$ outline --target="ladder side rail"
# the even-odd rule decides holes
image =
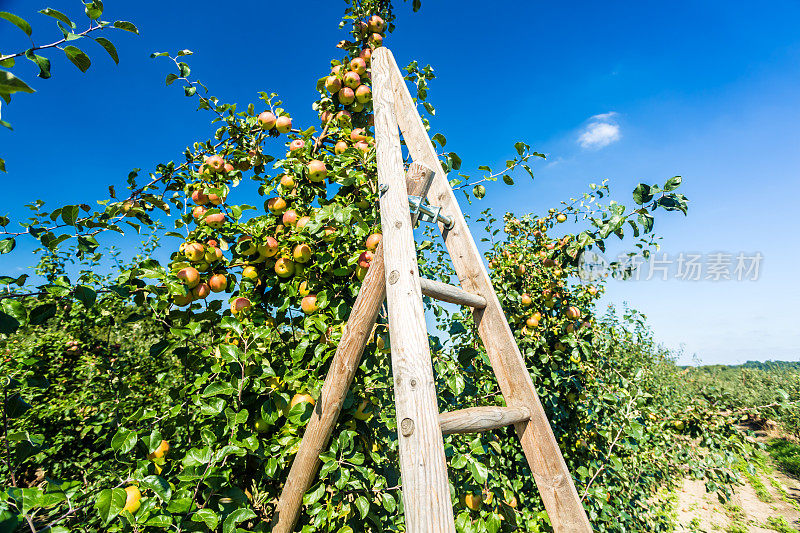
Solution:
[[[406,529],[410,533],[429,533],[454,532],[455,528],[442,435],[438,419],[438,404],[420,286],[416,250],[406,187],[402,181],[403,162],[392,87],[390,58],[385,54],[378,53],[372,57],[373,98],[379,188],[381,192],[380,205],[391,351],[393,381],[396,406],[401,477]]]
[[[485,309],[474,309],[473,315],[502,392],[508,405],[528,407],[532,419],[514,425],[555,532],[590,532],[591,527],[569,471],[564,460],[513,334],[508,324],[479,252],[461,210],[400,71],[390,51],[380,47],[373,55],[373,65],[377,56],[381,63],[390,63],[395,102],[396,117],[412,159],[424,163],[437,172],[428,195],[428,200],[454,219],[455,225],[449,230],[439,224],[448,251],[462,286],[466,291],[483,296],[487,302]]]
[[[301,511],[303,496],[312,484],[320,465],[319,456],[327,446],[371,333],[386,294],[384,267],[382,256],[382,244],[380,242],[353,307],[342,337],[332,360],[318,401],[315,406],[290,469],[273,516],[272,533],[291,533]]]
[[[367,344],[381,306],[386,297],[383,252],[383,243],[379,243],[370,266],[364,279],[329,368],[319,399],[314,408],[280,496],[272,523],[273,533],[291,533],[301,511],[303,496],[312,484],[320,465],[319,456],[327,446]],[[406,174],[407,194],[422,196],[426,195],[435,173],[425,165],[413,163]]]

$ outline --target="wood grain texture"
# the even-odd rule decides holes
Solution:
[[[434,280],[424,278],[420,278],[422,294],[441,301],[477,308],[482,308],[486,307],[486,300],[482,296],[466,292],[461,288]]]
[[[389,51],[380,47],[372,55],[373,103],[374,109],[378,176],[380,185],[386,189],[379,198],[384,247],[384,255],[393,377],[398,427],[399,451],[406,531],[410,533],[455,532],[455,527],[442,436],[438,420],[439,412],[420,286],[416,251],[406,189],[403,179],[403,163],[391,81],[393,64]]]
[[[376,251],[351,312],[345,329],[331,363],[318,401],[315,406],[284,486],[273,518],[272,533],[288,533],[292,531],[300,513],[303,496],[313,482],[320,465],[319,456],[326,449],[362,356],[381,306],[386,297],[382,241]],[[406,177],[408,194],[424,196],[430,186],[434,173],[430,168],[420,164],[411,164]]]
[[[529,420],[530,416],[529,410],[524,407],[483,406],[442,413],[439,416],[439,421],[443,434],[451,434],[474,433],[492,430]]]
[[[534,386],[485,268],[480,254],[411,96],[393,57],[388,50],[382,49],[381,62],[388,61],[394,90],[396,117],[412,159],[430,166],[437,172],[428,195],[428,201],[433,205],[441,206],[443,214],[454,217],[455,225],[450,231],[439,225],[462,288],[469,292],[482,295],[487,300],[487,307],[472,312],[506,402],[510,405],[526,406],[532,416],[528,422],[519,422],[515,427],[555,532],[590,532],[591,527]]]

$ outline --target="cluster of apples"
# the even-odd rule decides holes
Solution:
[[[378,47],[382,45],[385,29],[386,31],[386,22],[378,15],[372,15],[366,22],[362,21],[357,21],[355,28],[355,33],[360,39],[365,40],[373,47]]]
[[[225,273],[217,271],[218,265],[226,262],[217,240],[209,239],[205,244],[198,242],[186,242],[181,244],[178,255],[171,266],[177,277],[183,283],[187,290],[187,294],[179,294],[173,295],[173,301],[180,306],[189,305],[192,301],[206,298],[213,292],[217,293],[223,291],[227,288],[229,280]]]
[[[185,294],[173,295],[173,302],[182,306],[232,287],[237,281],[227,270],[242,266],[240,295],[230,302],[232,313],[237,314],[253,306],[247,283],[260,284],[267,270],[273,271],[280,279],[287,280],[303,275],[303,271],[314,258],[315,249],[335,241],[339,234],[334,226],[323,227],[318,235],[296,239],[298,234],[304,233],[315,212],[307,195],[308,189],[298,190],[300,181],[323,188],[317,194],[323,198],[326,181],[333,178],[326,158],[340,155],[352,147],[365,154],[372,149],[374,138],[367,130],[371,123],[368,113],[372,98],[369,68],[373,48],[382,44],[386,23],[379,15],[373,15],[366,21],[357,21],[355,34],[361,41],[342,64],[334,66],[324,83],[333,100],[333,105],[320,110],[322,120],[329,132],[326,142],[310,149],[308,137],[288,140],[287,164],[278,179],[277,195],[266,202],[267,211],[276,218],[266,235],[243,235],[230,251],[234,254],[230,261],[223,256],[222,250],[229,250],[225,237],[213,232],[225,228],[228,221],[223,207],[229,190],[224,183],[230,177],[228,173],[249,168],[260,149],[251,150],[249,160],[244,162],[226,161],[222,155],[213,155],[205,159],[198,172],[198,181],[188,191],[194,204],[191,211],[202,236],[182,245],[171,266],[186,288]],[[257,127],[273,136],[292,133],[292,118],[279,109],[262,111],[257,117]],[[363,280],[381,236],[376,234],[369,237],[357,261],[355,276]],[[317,311],[317,296],[310,291],[308,279],[299,283],[300,307],[306,315]],[[356,207],[367,208],[371,203],[355,198]]]
[[[371,50],[367,48],[362,50],[359,57],[352,59],[348,65],[337,65],[333,67],[325,83],[326,90],[337,99],[342,106],[348,107],[350,111],[357,112],[363,111],[372,98],[371,88],[363,82],[370,77],[367,69],[369,60],[371,56]]]
[[[370,77],[370,62],[373,48],[380,47],[383,41],[383,33],[386,29],[386,23],[379,15],[372,15],[367,22],[361,21],[356,22],[355,34],[362,42],[360,51],[356,48],[358,52],[357,57],[353,57],[348,61],[334,66],[325,81],[325,87],[327,91],[343,108],[347,109],[346,113],[364,111],[372,99],[372,93],[368,81]]]
[[[529,314],[525,311],[525,324],[523,327],[523,334],[528,335],[533,335],[545,316],[558,305],[561,305],[561,311],[563,315],[568,321],[564,330],[568,333],[576,332],[585,327],[589,326],[589,323],[580,321],[582,314],[581,310],[577,307],[573,305],[567,305],[562,295],[559,291],[551,289],[542,289],[542,303],[545,308],[544,315],[542,311],[536,310]],[[531,307],[534,301],[530,294],[525,293],[520,296],[520,303],[522,307],[526,309]],[[596,294],[595,288],[592,294]]]
[[[196,205],[192,210],[192,215],[196,222],[204,224],[214,229],[218,229],[222,227],[226,219],[225,214],[217,209],[212,212],[209,211],[224,203],[227,195],[227,189],[223,186],[219,187],[212,181],[219,175],[224,175],[235,170],[234,166],[219,155],[214,155],[206,158],[198,171],[202,181],[194,184],[191,194],[191,198]],[[225,191],[220,194],[211,191]]]
[[[485,489],[480,492],[468,492],[462,495],[460,495],[458,500],[461,505],[473,511],[479,511],[484,504],[490,507],[496,508],[498,507],[494,493]],[[518,504],[516,496],[512,495],[506,500],[502,501],[502,504],[516,510]]]

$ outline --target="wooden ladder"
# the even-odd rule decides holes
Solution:
[[[454,532],[455,528],[442,434],[486,431],[513,424],[555,532],[588,532],[592,530],[569,472],[476,245],[400,71],[390,50],[379,47],[372,56],[373,97],[381,219],[383,236],[357,298],[279,500],[273,521],[273,532],[290,533],[299,515],[304,493],[311,486],[319,466],[319,455],[325,450],[384,299],[387,300],[393,378],[398,427],[399,453],[406,529],[409,533]],[[422,295],[473,308],[474,319],[507,406],[475,407],[452,412],[439,413],[423,306]],[[422,211],[439,225],[462,288],[419,277],[413,227]],[[399,131],[403,137],[413,163],[406,174],[404,170]],[[424,198],[441,211],[419,207]],[[417,202],[410,210],[410,198]]]

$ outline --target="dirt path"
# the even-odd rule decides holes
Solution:
[[[703,482],[687,479],[677,497],[676,514],[677,532],[719,532],[734,533],[757,532],[800,532],[800,481],[784,476],[767,462],[756,466],[757,473],[753,476],[747,475],[746,485],[737,487],[732,501],[722,505],[717,499],[715,494],[707,494]]]

